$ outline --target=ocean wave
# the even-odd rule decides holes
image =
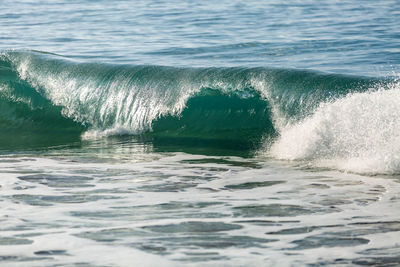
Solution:
[[[2,129],[0,136],[0,148],[7,148],[11,144],[18,147],[43,146],[116,135],[142,135],[160,140],[202,140],[225,143],[236,149],[258,149],[268,147],[269,154],[281,159],[329,162],[339,168],[360,171],[378,169],[383,172],[398,171],[400,164],[396,157],[398,150],[398,119],[400,111],[396,104],[400,97],[397,83],[392,79],[341,75],[302,70],[258,68],[178,68],[162,66],[141,66],[78,62],[56,55],[35,51],[7,51],[0,54],[0,125]]]

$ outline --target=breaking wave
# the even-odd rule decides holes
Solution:
[[[268,154],[280,159],[308,161],[352,171],[394,173],[400,171],[400,160],[398,156],[400,151],[400,87],[396,79],[388,79],[331,74],[303,70],[256,68],[180,68],[161,66],[142,66],[79,62],[56,55],[37,51],[6,51],[0,57],[0,148],[49,146],[114,135],[131,135],[169,141],[174,140],[209,141],[227,144],[236,149],[259,149],[267,146]]]

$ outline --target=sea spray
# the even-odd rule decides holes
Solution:
[[[349,94],[345,97],[332,102],[322,103],[312,116],[306,118],[302,121],[289,126],[282,130],[278,139],[273,145],[270,152],[273,156],[282,159],[311,161],[319,165],[337,168],[344,170],[367,173],[398,173],[400,169],[400,105],[400,85],[397,81],[384,87],[372,88],[370,92]]]

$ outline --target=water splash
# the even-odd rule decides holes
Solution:
[[[270,152],[274,157],[291,160],[310,160],[319,165],[337,168],[348,171],[367,173],[400,173],[400,105],[400,84],[395,82],[388,87],[381,87],[369,92],[351,94],[338,100],[321,104],[314,114],[300,122],[285,128],[278,139],[271,148]]]

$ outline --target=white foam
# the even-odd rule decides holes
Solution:
[[[342,170],[363,173],[387,173],[391,174],[400,172],[400,83],[395,83],[387,90],[382,88],[372,92],[358,93],[352,94],[331,103],[325,103],[320,106],[313,115],[298,123],[284,128],[279,138],[272,146],[269,152],[275,158],[291,160],[310,160],[319,165],[337,168]]]
[[[0,255],[7,266],[46,266],[62,265],[73,266],[78,264],[114,266],[210,266],[214,265],[235,266],[278,266],[309,265],[321,261],[332,262],[336,259],[355,259],[364,258],[365,252],[378,259],[389,250],[395,255],[400,234],[396,229],[399,184],[394,180],[340,173],[336,171],[307,172],[272,160],[266,162],[259,158],[248,159],[233,157],[204,156],[181,153],[147,154],[148,160],[138,160],[138,153],[124,151],[125,144],[111,146],[115,150],[104,153],[104,147],[69,150],[58,150],[42,155],[8,155],[0,158],[1,213],[2,243],[0,247]],[[153,231],[149,227],[164,227],[168,230],[172,226],[192,222],[204,223],[205,228],[195,232],[183,233],[179,231],[168,233]],[[297,207],[291,216],[268,214],[268,207],[280,207],[287,207],[289,213],[291,206]],[[241,229],[212,229],[215,223],[241,226]],[[332,235],[343,237],[345,247],[332,244]],[[354,234],[355,243],[360,238],[371,241],[366,245],[346,243],[354,237],[349,234]],[[25,244],[9,245],[5,239],[33,241]],[[129,159],[113,161],[108,158],[110,154],[123,156],[124,152]],[[265,207],[258,212],[243,213],[244,207]],[[46,251],[62,251],[58,254],[45,256]],[[165,254],[151,248],[165,248]],[[309,241],[316,240],[315,246],[308,247]],[[264,186],[248,187],[264,182]],[[190,186],[180,190],[182,183]],[[268,185],[273,180],[282,183]],[[307,227],[310,231],[295,231]],[[290,230],[293,234],[278,234]],[[176,185],[179,191],[169,190]],[[262,239],[270,239],[266,246]],[[234,245],[224,246],[232,240]],[[206,248],[201,244],[213,244]]]
[[[129,135],[138,134],[138,132],[133,131],[129,129],[127,129],[123,127],[114,127],[114,128],[102,130],[100,129],[92,129],[87,131],[82,134],[82,139],[85,140],[94,140],[99,139],[110,136],[114,136]]]

